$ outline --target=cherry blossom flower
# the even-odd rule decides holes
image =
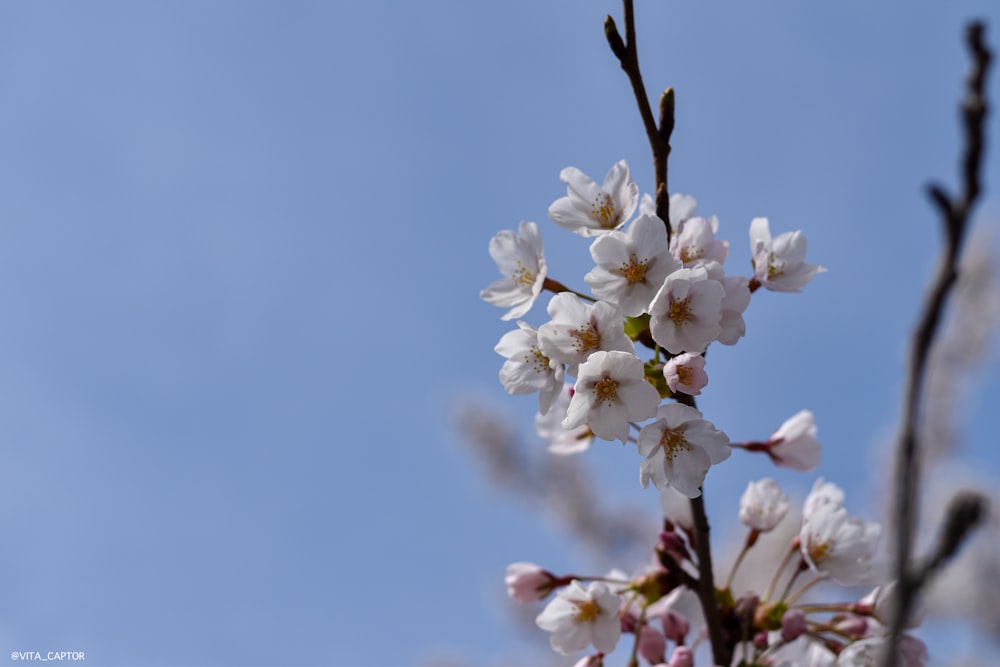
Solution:
[[[544,599],[552,590],[557,580],[553,574],[532,563],[518,562],[508,566],[505,581],[507,587],[508,595],[517,602],[526,603]]]
[[[716,219],[714,222],[702,217],[692,217],[683,221],[679,226],[679,231],[672,236],[670,246],[671,254],[686,268],[693,268],[700,266],[709,261],[714,261],[723,265],[728,255],[728,241],[716,240],[715,234],[718,224]]]
[[[570,455],[579,453],[588,449],[594,439],[594,435],[590,428],[584,424],[572,429],[567,429],[562,426],[562,422],[566,417],[571,398],[574,391],[572,385],[564,385],[563,389],[549,411],[544,414],[540,413],[536,415],[535,424],[537,434],[549,443],[548,452],[559,455]]]
[[[817,430],[813,414],[808,410],[802,410],[785,421],[770,437],[764,445],[764,449],[775,465],[805,472],[814,470],[819,465],[821,446],[816,438]]]
[[[708,383],[708,377],[705,371],[705,359],[700,355],[684,353],[668,360],[664,366],[663,373],[668,387],[674,392],[681,392],[691,395],[700,395],[701,391]]]
[[[567,655],[580,651],[592,645],[601,653],[611,653],[616,646],[621,634],[621,626],[618,616],[620,601],[604,582],[591,582],[585,589],[578,580],[574,580],[565,588],[560,590],[536,619],[536,624],[542,629],[553,633],[550,639],[551,647],[560,654]]]
[[[645,489],[651,480],[657,489],[662,489],[668,484],[690,499],[701,495],[700,487],[710,467],[727,459],[731,453],[728,436],[703,418],[701,412],[684,404],[672,403],[660,407],[656,413],[656,420],[642,429],[639,434],[637,444],[639,454],[647,457],[640,467],[640,482]]]
[[[596,239],[590,247],[590,253],[597,266],[586,275],[584,279],[598,298],[617,304],[622,308],[624,315],[635,317],[647,311],[650,303],[668,275],[681,267],[670,254],[667,245],[666,227],[658,217],[643,214],[630,225],[627,232],[611,232]]]
[[[680,269],[669,275],[650,305],[650,333],[656,342],[674,355],[684,352],[701,353],[721,334],[722,303],[726,291],[720,282],[710,279],[705,268],[699,267],[694,269]]]
[[[751,221],[750,232],[750,239],[752,258],[756,280],[767,289],[784,292],[799,292],[813,276],[826,271],[825,267],[804,262],[807,243],[801,231],[783,233],[772,241],[767,218],[756,218]]]
[[[781,490],[773,479],[765,478],[755,482],[749,483],[740,500],[739,519],[746,526],[760,532],[767,532],[773,529],[786,515],[790,507],[789,499]]]
[[[803,522],[799,536],[801,553],[811,569],[843,585],[854,585],[870,580],[875,573],[876,561],[876,550],[881,532],[880,525],[848,514],[846,509],[833,503],[823,503],[816,507]]]
[[[542,289],[547,272],[547,268],[543,253],[543,244],[537,224],[533,222],[520,222],[518,234],[510,230],[504,230],[495,235],[489,245],[489,252],[505,278],[495,282],[480,293],[482,299],[497,306],[511,308],[501,319],[508,320],[522,316],[529,311]]]
[[[623,444],[627,441],[630,421],[643,421],[653,416],[660,399],[658,392],[645,378],[643,364],[634,354],[618,351],[598,351],[579,367],[579,373],[563,427],[570,430],[586,423],[597,437],[607,440],[619,439]]]
[[[563,292],[553,296],[548,305],[548,312],[552,320],[541,326],[538,332],[541,351],[556,362],[568,364],[568,373],[576,378],[579,364],[584,361],[594,352],[615,350],[634,353],[634,345],[625,333],[622,310],[615,305],[602,301],[592,304],[586,304],[573,293]]]
[[[518,321],[519,329],[509,332],[502,337],[495,347],[495,351],[508,359],[500,369],[500,380],[507,392],[515,395],[539,392],[539,412],[546,414],[562,390],[564,370],[562,365],[554,363],[540,349],[537,331],[526,323]]]
[[[581,236],[593,237],[622,227],[635,210],[639,201],[638,186],[631,180],[627,163],[623,160],[615,164],[606,176],[603,185],[599,186],[589,177],[573,166],[561,170],[560,178],[567,186],[567,196],[556,200],[549,208],[549,217],[557,224]]]

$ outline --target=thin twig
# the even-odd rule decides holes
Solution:
[[[672,88],[668,88],[661,97],[659,108],[660,114],[659,126],[654,117],[639,67],[635,33],[634,9],[632,0],[623,0],[626,38],[623,40],[612,17],[608,16],[605,21],[605,33],[612,51],[619,61],[622,68],[628,76],[653,155],[656,190],[656,213],[667,226],[668,241],[671,233],[669,224],[668,159],[671,149],[669,141],[674,127],[674,93]]]
[[[890,667],[896,666],[900,638],[918,594],[929,578],[959,546],[954,542],[942,558],[932,557],[927,566],[919,568],[912,564],[913,544],[917,526],[917,506],[920,495],[919,441],[917,432],[923,385],[930,349],[940,325],[945,304],[957,280],[959,259],[972,208],[980,193],[980,171],[985,141],[984,135],[987,106],[985,95],[985,79],[991,56],[984,42],[984,25],[974,21],[967,30],[966,42],[972,53],[972,68],[967,83],[967,94],[962,106],[965,143],[962,164],[963,193],[952,200],[940,185],[931,185],[928,190],[931,199],[940,211],[945,232],[945,245],[937,274],[930,287],[911,345],[901,427],[897,444],[894,567],[897,584],[897,598],[890,630],[890,642],[885,664]],[[965,512],[963,516],[948,521],[965,528],[951,533],[963,539],[980,514]]]

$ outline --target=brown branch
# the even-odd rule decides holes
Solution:
[[[605,33],[610,47],[629,79],[652,151],[656,186],[656,213],[667,227],[668,241],[671,233],[669,224],[668,159],[671,149],[669,141],[674,127],[674,93],[672,88],[668,88],[661,97],[659,106],[660,120],[658,125],[651,108],[639,66],[636,42],[633,0],[623,0],[626,38],[623,40],[612,17],[608,16],[605,21]]]
[[[625,40],[619,33],[612,17],[608,16],[605,21],[605,32],[610,47],[629,79],[653,155],[656,189],[656,214],[665,224],[669,241],[672,232],[669,221],[668,160],[671,151],[670,140],[675,124],[675,95],[672,88],[667,88],[661,97],[659,105],[659,124],[654,118],[640,70],[637,51],[633,0],[623,0],[625,27]],[[721,614],[716,596],[710,544],[710,529],[702,496],[691,501],[695,535],[694,543],[698,559],[699,577],[697,591],[705,616],[715,664],[727,666],[731,660],[722,625]],[[679,394],[676,400],[694,407],[694,398]]]
[[[968,509],[973,505],[966,501],[952,507],[957,516],[949,517],[941,549],[921,568],[911,562],[917,522],[920,477],[918,424],[923,385],[931,347],[940,325],[945,305],[958,277],[958,267],[961,249],[968,227],[970,213],[980,193],[980,171],[985,141],[984,135],[987,106],[985,95],[985,78],[992,55],[984,43],[984,25],[975,21],[967,29],[966,42],[972,53],[972,68],[967,83],[967,94],[962,106],[965,146],[962,162],[963,191],[960,197],[951,199],[941,186],[933,185],[928,188],[929,196],[940,212],[945,232],[945,245],[937,273],[931,285],[911,343],[900,433],[897,440],[894,569],[897,582],[897,597],[890,630],[890,642],[885,665],[895,667],[900,637],[920,591],[935,572],[957,550],[959,543],[978,520],[980,511]]]

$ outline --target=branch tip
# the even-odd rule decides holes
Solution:
[[[608,41],[610,47],[613,53],[620,62],[623,62],[626,56],[626,47],[619,32],[612,16],[608,15],[605,20],[604,25],[605,35]]]
[[[669,148],[669,141],[673,131],[675,122],[675,95],[673,87],[668,87],[661,96],[660,103],[659,132],[660,136]]]

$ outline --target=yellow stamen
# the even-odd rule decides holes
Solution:
[[[618,383],[611,378],[605,376],[596,383],[593,390],[598,402],[602,402],[609,405],[617,402],[617,393]]]

